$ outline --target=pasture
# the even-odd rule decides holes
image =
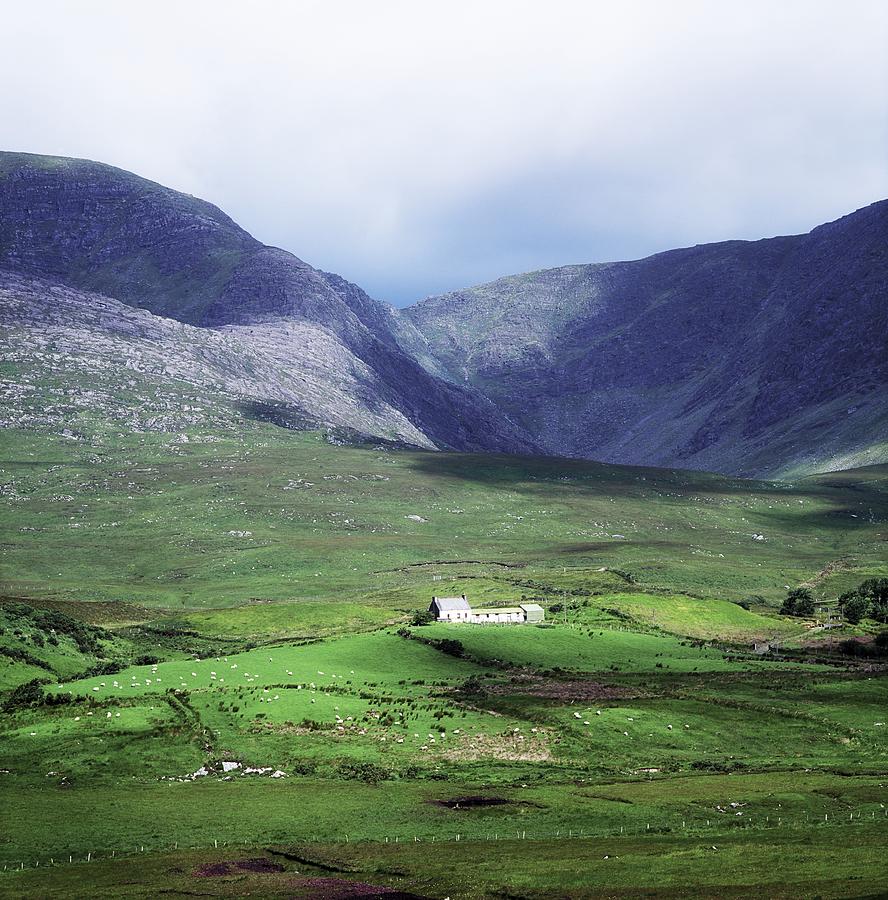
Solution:
[[[855,896],[876,894],[888,884],[882,835],[888,822],[888,690],[883,662],[842,657],[830,638],[776,612],[787,587],[807,583],[818,598],[885,573],[886,474],[879,470],[772,483],[572,461],[422,453],[359,443],[333,446],[322,436],[255,425],[234,437],[102,434],[77,442],[34,432],[7,432],[3,466],[0,631],[0,806],[0,893],[4,896],[122,896],[190,895],[343,896],[373,887],[428,897],[675,895]],[[533,600],[548,610],[543,626],[425,625],[415,618],[434,594],[463,594],[479,605]],[[879,626],[866,621],[845,633],[868,638]],[[791,652],[754,652],[773,642]]]

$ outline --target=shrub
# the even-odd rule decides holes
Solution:
[[[116,674],[122,671],[123,666],[117,661],[110,660],[98,662],[84,671],[79,677],[82,678]]]
[[[869,615],[872,619],[882,624],[888,624],[888,602],[873,601],[870,606]]]
[[[315,761],[308,759],[293,760],[288,766],[295,775],[309,776],[315,774],[318,767]]]
[[[856,592],[852,597],[847,598],[842,606],[843,615],[848,623],[853,624],[857,624],[866,616],[869,609],[870,603],[868,599]]]
[[[34,656],[26,651],[19,648],[2,646],[0,649],[0,655],[21,662],[53,672],[52,667],[45,661]]]
[[[47,683],[40,679],[32,679],[32,680],[16,686],[4,702],[2,708],[5,713],[38,705],[42,702],[44,696],[42,684]]]
[[[410,624],[413,626],[425,626],[431,624],[435,619],[434,614],[429,610],[421,610],[423,611],[418,611],[413,614]]]
[[[784,600],[781,609],[781,614],[799,617],[804,617],[813,615],[814,611],[814,600],[813,596],[808,588],[797,588],[788,592],[787,596]]]
[[[888,578],[876,578],[866,580],[860,584],[858,591],[861,595],[873,602],[881,604],[888,604]]]
[[[336,766],[336,774],[340,777],[350,780],[356,780],[371,784],[376,784],[389,778],[390,774],[387,770],[372,763],[353,760],[341,760]]]
[[[132,663],[137,666],[150,665],[158,664],[160,661],[159,657],[148,654],[137,656]]]
[[[461,685],[459,689],[463,694],[476,695],[483,693],[483,686],[479,677],[475,675],[472,675]]]
[[[434,642],[434,646],[443,653],[456,657],[460,657],[464,656],[465,649],[463,644],[460,640],[454,639],[441,639]]]

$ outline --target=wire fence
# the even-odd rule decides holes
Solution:
[[[158,845],[141,844],[118,848],[62,853],[4,863],[2,872],[9,874],[30,869],[64,866],[135,857],[146,852],[155,854],[284,845],[355,843],[364,844],[441,843],[502,841],[611,840],[628,837],[683,834],[711,838],[715,836],[729,836],[742,832],[785,829],[794,830],[817,828],[847,828],[888,818],[888,809],[880,804],[879,808],[815,815],[807,814],[804,819],[765,815],[764,819],[747,817],[742,822],[720,818],[683,819],[680,826],[646,822],[642,828],[635,824],[606,831],[600,829],[570,828],[550,831],[518,829],[484,832],[458,832],[365,836],[356,839],[347,833],[336,836],[315,835],[299,837],[270,836],[266,839],[222,840],[215,839],[208,843],[180,842]]]

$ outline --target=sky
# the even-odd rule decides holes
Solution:
[[[341,273],[376,297],[399,305],[508,274],[567,264],[637,258],[665,249],[727,239],[802,232],[888,195],[888,3],[883,0],[748,0],[744,2],[509,0],[264,2],[45,0],[6,4],[0,22],[0,149],[95,158],[214,202],[262,242],[286,248],[318,268]]]

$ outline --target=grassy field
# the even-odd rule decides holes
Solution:
[[[128,434],[82,424],[78,439],[37,431],[4,431],[0,493],[2,599],[0,603],[0,896],[372,896],[384,889],[425,897],[772,896],[878,896],[888,889],[884,836],[888,803],[888,681],[880,659],[843,657],[825,637],[776,612],[787,588],[807,584],[822,599],[887,572],[888,472],[877,468],[781,484],[563,460],[433,454],[346,443],[255,423],[238,433]],[[411,625],[433,594],[467,594],[476,605],[533,600],[548,609],[545,626]],[[869,637],[878,627],[866,620],[846,633]],[[754,652],[775,642],[789,652]]]

